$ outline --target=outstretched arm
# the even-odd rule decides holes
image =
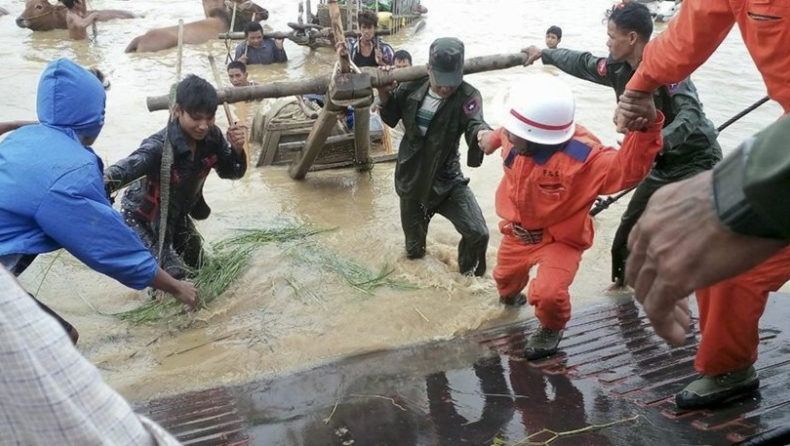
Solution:
[[[0,122],[0,136],[8,132],[13,131],[21,127],[28,125],[34,125],[39,123],[36,121],[12,121],[8,122]]]

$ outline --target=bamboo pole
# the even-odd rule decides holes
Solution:
[[[333,32],[335,36],[343,36],[344,32],[341,19],[340,10],[337,0],[327,0]],[[338,52],[338,56],[340,64],[340,73],[346,73],[350,72],[350,60],[349,51],[344,44]],[[332,73],[333,76],[336,73]]]
[[[227,32],[218,34],[218,39],[223,40],[227,39],[230,40],[243,40],[246,38],[243,32]],[[274,32],[266,32],[263,34],[264,38],[268,38],[272,39],[277,38],[283,38],[283,39],[292,37],[292,31],[287,32],[278,31]],[[353,37],[357,38],[361,35],[359,32],[349,31],[344,31],[344,37]],[[388,30],[381,30],[376,32],[376,36],[387,36],[392,34],[392,32]]]
[[[355,164],[358,171],[364,171],[369,170],[373,167],[369,156],[370,146],[370,106],[364,107],[355,107],[354,112],[355,159]]]
[[[237,3],[234,1],[231,20],[229,32],[233,32],[234,30],[236,16],[237,8]],[[226,37],[225,41],[226,51],[226,59],[225,64],[229,63],[233,58],[231,55],[231,51],[229,41]]]
[[[245,87],[226,88],[218,91],[218,101],[223,102],[233,103],[244,101],[283,97],[308,94],[325,94],[329,83],[329,76],[323,76],[306,79],[301,81],[281,82]],[[526,59],[526,53],[510,53],[470,58],[466,60],[464,68],[465,74],[470,74],[505,69],[513,67],[522,66]],[[360,68],[364,72],[368,72],[371,76],[371,83],[373,87],[386,86],[395,81],[402,82],[413,81],[427,77],[427,66],[416,66],[386,71],[374,68]],[[166,110],[168,105],[168,95],[147,97],[147,107],[149,111]]]
[[[325,142],[329,136],[333,128],[337,123],[337,112],[329,110],[329,101],[321,111],[309,134],[305,144],[305,148],[301,152],[301,157],[290,166],[289,171],[289,175],[294,179],[299,180],[304,179],[307,173],[314,163],[323,148]]]

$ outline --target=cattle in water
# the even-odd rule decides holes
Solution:
[[[232,17],[232,9],[228,9],[228,4],[220,0],[203,0],[204,9],[207,15],[206,19],[184,24],[184,44],[194,45],[205,43],[213,39],[217,39],[219,34],[227,32],[230,28]],[[156,52],[176,47],[178,43],[178,25],[150,30],[143,35],[137,37],[131,41],[124,52],[128,53]],[[254,13],[255,21],[267,20],[268,16],[267,10],[249,1],[238,3],[234,30],[243,30],[244,26],[252,20]]]
[[[47,0],[26,0],[25,9],[16,20],[16,24],[22,28],[27,28],[33,31],[47,31],[55,29],[68,29],[67,22],[67,8],[63,5],[53,5]],[[116,19],[127,19],[140,17],[137,15],[128,11],[118,10],[95,10],[98,14],[96,20],[100,22]]]

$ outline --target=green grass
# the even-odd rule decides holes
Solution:
[[[297,225],[279,228],[255,230],[245,230],[240,234],[214,243],[203,266],[191,279],[198,290],[199,298],[198,308],[204,308],[225,292],[237,278],[256,250],[265,245],[275,243],[282,244],[305,239],[326,230],[316,230]],[[113,314],[118,318],[135,323],[145,323],[173,317],[183,313],[183,305],[168,294],[164,299],[149,302],[129,311]]]

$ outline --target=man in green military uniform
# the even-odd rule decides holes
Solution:
[[[392,128],[402,120],[406,131],[399,148],[395,174],[395,188],[400,199],[401,221],[404,233],[407,256],[413,260],[425,256],[427,230],[432,216],[437,213],[449,219],[462,237],[459,244],[458,263],[461,274],[482,276],[486,269],[486,256],[489,234],[482,212],[461,170],[459,144],[461,136],[465,136],[468,147],[467,166],[475,167],[481,166],[483,154],[478,145],[478,132],[491,129],[483,119],[482,98],[478,90],[463,81],[464,44],[456,38],[440,38],[431,43],[428,69],[429,79],[406,83],[393,90],[393,86],[379,89],[381,119]]]
[[[656,108],[665,114],[665,126],[662,132],[664,143],[654,167],[648,176],[637,188],[623,215],[612,245],[612,279],[616,287],[622,287],[625,274],[625,262],[628,255],[627,243],[629,234],[643,212],[651,196],[661,187],[710,169],[721,159],[722,155],[714,125],[705,116],[694,83],[688,78],[679,83],[667,85],[656,90],[653,97]],[[608,46],[611,54],[607,57],[598,57],[589,53],[563,49],[542,49],[532,46],[523,50],[528,54],[527,66],[539,58],[546,65],[553,65],[572,76],[614,88],[618,100],[639,65],[645,47],[649,41],[653,31],[653,21],[648,10],[644,5],[634,2],[614,9],[608,18]]]

